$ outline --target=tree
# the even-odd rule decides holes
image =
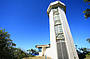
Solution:
[[[34,56],[40,54],[34,49],[30,49],[26,50],[28,51],[30,55]]]
[[[77,51],[79,58],[80,59],[85,59],[86,57],[86,55],[90,55],[90,49],[88,48],[78,48]]]
[[[23,50],[19,48],[15,48],[16,44],[14,43],[13,42],[10,38],[10,34],[9,33],[4,30],[6,29],[1,29],[0,27],[0,59],[23,59],[21,58],[28,57],[30,55],[24,51]]]
[[[13,54],[14,52],[14,58],[18,59],[22,59],[22,58],[30,56],[27,54],[29,53],[27,53],[21,49],[19,48],[14,48]]]
[[[86,10],[82,12],[86,14],[84,15],[86,19],[87,18],[90,17],[90,9],[86,9]]]
[[[7,33],[9,32],[5,32],[5,29],[1,29],[0,27],[0,56],[3,56],[3,59],[5,57],[12,58],[13,57],[12,50],[11,48],[15,46],[17,45],[11,41],[13,40],[10,39],[10,34]]]
[[[90,2],[90,0],[83,0],[86,2]]]
[[[90,43],[90,38],[89,38],[87,39],[85,40]]]
[[[86,48],[79,48],[79,50],[77,50],[79,58],[79,59],[83,59],[87,57],[85,56],[90,52],[86,50],[88,49]]]
[[[90,9],[88,8],[84,11],[82,12],[86,14],[84,15],[86,19],[87,18],[90,17]],[[84,2],[90,2],[90,0],[84,0]],[[88,5],[90,5],[89,3]]]

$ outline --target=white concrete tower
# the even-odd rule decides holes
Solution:
[[[52,51],[48,53],[50,53],[49,57],[51,57],[53,59],[78,59],[78,57],[75,47],[71,33],[69,28],[66,16],[65,11],[66,13],[66,8],[65,4],[59,1],[54,1],[56,2],[52,2],[49,6],[47,10],[48,16],[49,16],[50,28],[50,43],[51,45],[49,51]]]

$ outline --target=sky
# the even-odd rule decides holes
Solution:
[[[20,48],[24,50],[29,50],[27,49],[35,48],[35,45],[48,44],[50,43],[50,36],[49,19],[47,13],[47,9],[50,3],[54,1],[55,0],[0,0],[0,27],[6,30],[11,36],[10,38],[12,39],[15,44],[16,42],[16,47]],[[86,19],[84,17],[83,11],[87,8],[89,8],[88,4],[84,2],[82,1],[84,0],[61,0],[64,4],[65,2],[66,8],[66,15],[70,29],[74,40],[75,45],[78,45],[78,47],[83,47],[90,48],[90,44],[85,40],[88,38],[90,38],[90,18]]]

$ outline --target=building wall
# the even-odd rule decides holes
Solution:
[[[59,59],[57,57],[57,49],[56,45],[57,47],[56,41],[56,37],[54,27],[53,14],[53,10],[51,10],[50,14],[49,12],[49,17],[50,29],[50,41],[51,47],[50,45],[51,52],[51,56],[50,54],[51,58],[55,59]]]
[[[39,56],[42,56],[42,52],[39,52]]]
[[[60,16],[63,26],[64,34],[67,47],[68,51],[69,59],[74,59],[74,58],[78,59],[78,57],[75,47],[72,36],[70,30],[67,20],[65,12],[59,8],[59,12],[61,17]]]

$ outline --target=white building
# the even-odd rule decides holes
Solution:
[[[44,46],[45,50],[42,49],[42,53],[41,51],[42,55],[44,55],[50,57],[52,59],[78,59],[78,57],[75,47],[71,33],[69,28],[66,16],[65,11],[66,13],[66,8],[65,4],[59,1],[54,1],[56,2],[52,2],[49,6],[47,10],[47,13],[49,17],[50,27],[50,49],[48,46],[47,50]]]

